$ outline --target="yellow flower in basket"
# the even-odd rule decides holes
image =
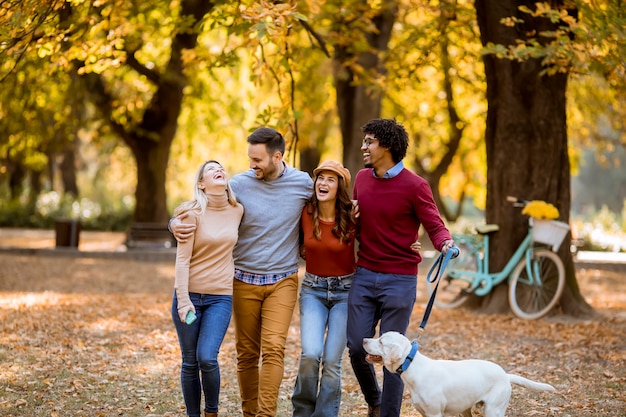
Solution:
[[[522,209],[522,214],[528,215],[534,218],[541,219],[548,219],[550,220],[559,218],[559,212],[557,208],[553,205],[544,201],[538,200],[532,200]]]

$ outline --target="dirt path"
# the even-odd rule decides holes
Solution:
[[[183,417],[184,413],[178,382],[179,351],[169,312],[173,278],[173,262],[149,262],[127,259],[25,255],[0,253],[0,416],[154,416]],[[578,275],[582,292],[599,313],[595,320],[579,320],[558,316],[532,322],[519,320],[509,315],[476,315],[463,310],[434,310],[422,341],[422,352],[430,357],[456,359],[475,357],[495,361],[509,371],[552,384],[560,391],[557,395],[541,394],[515,388],[507,416],[625,416],[626,410],[626,276],[620,272],[582,269]],[[235,368],[234,339],[231,325],[220,355],[222,374],[221,416],[240,416],[240,410]],[[286,366],[279,404],[279,416],[289,416],[291,411],[290,396],[295,380],[299,351],[299,320],[295,313],[286,354]],[[365,405],[345,355],[342,417],[365,416]],[[423,281],[408,336],[414,336],[426,302]],[[419,416],[406,400],[402,416]]]

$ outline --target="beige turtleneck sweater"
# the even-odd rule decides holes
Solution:
[[[229,204],[225,192],[218,195],[209,194],[209,202],[204,214],[194,211],[188,212],[188,216],[181,221],[197,225],[194,236],[183,243],[178,243],[175,270],[175,286],[178,302],[178,311],[184,311],[185,307],[191,306],[188,292],[216,295],[232,295],[234,268],[234,263],[232,251],[238,237],[238,229],[243,213],[243,207],[240,203],[235,207]]]

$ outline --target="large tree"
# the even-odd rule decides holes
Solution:
[[[124,62],[128,70],[142,76],[152,85],[153,91],[147,103],[134,120],[131,114],[132,103],[127,103],[121,108],[115,104],[122,101],[120,94],[124,94],[124,90],[115,91],[113,84],[108,82],[106,76],[95,71],[86,72],[83,78],[86,88],[91,94],[92,99],[112,129],[131,149],[137,164],[137,182],[135,194],[136,208],[132,220],[146,222],[165,222],[169,217],[166,202],[165,176],[170,154],[170,149],[178,128],[178,119],[182,109],[185,88],[188,84],[184,58],[185,51],[196,48],[199,31],[198,26],[205,16],[214,6],[214,2],[203,0],[181,0],[180,9],[174,20],[176,29],[171,34],[169,56],[162,67],[151,65],[141,59],[139,50],[143,42],[135,38],[135,46],[130,40],[126,39]],[[84,67],[85,62],[78,62],[79,70]],[[165,19],[165,14],[157,14]]]
[[[341,2],[337,4],[334,30],[341,35],[335,46],[333,61],[335,66],[334,79],[338,112],[339,116],[344,153],[343,164],[354,173],[363,167],[362,156],[360,149],[362,137],[361,127],[369,120],[380,117],[382,93],[376,82],[385,73],[384,56],[387,50],[397,11],[396,2],[380,2],[377,7],[371,7],[371,2],[360,0],[350,2],[350,8]]]
[[[500,232],[493,236],[492,247],[497,248],[490,259],[491,270],[501,270],[526,234],[527,219],[505,200],[510,194],[521,198],[544,200],[553,204],[559,209],[562,221],[569,222],[570,204],[570,169],[566,117],[566,94],[568,75],[567,69],[548,74],[543,61],[538,58],[511,60],[491,54],[484,57],[487,86],[488,113],[485,137],[487,156],[487,189],[486,222],[500,225]],[[545,44],[552,39],[541,37],[543,33],[555,30],[560,23],[525,12],[520,7],[524,6],[531,10],[537,7],[533,1],[506,0],[476,0],[476,8],[482,43],[510,46],[531,37]],[[561,303],[564,312],[577,315],[590,309],[579,292],[567,237],[558,254],[565,261],[567,285]],[[488,311],[500,311],[506,308],[506,287],[500,286],[484,302]],[[552,1],[550,5],[558,9],[564,7],[562,1]],[[514,24],[503,24],[514,19]]]
[[[148,222],[163,222],[169,218],[166,203],[165,176],[172,142],[176,134],[187,82],[185,54],[196,47],[201,22],[214,5],[212,1],[194,0],[141,2],[125,1],[80,2],[72,1],[29,1],[3,6],[5,24],[1,33],[7,40],[1,44],[3,79],[10,82],[18,74],[24,74],[24,63],[40,61],[42,77],[63,74],[71,76],[71,95],[64,104],[74,108],[66,112],[66,117],[73,121],[91,102],[107,128],[131,149],[136,161],[137,173],[134,220]],[[77,192],[70,166],[73,162],[71,146],[65,146],[60,150],[66,155],[62,178],[66,183],[66,191]],[[37,102],[46,104],[49,111],[55,112],[54,102],[49,98]],[[19,85],[34,87],[33,78],[19,81]],[[52,118],[50,124],[51,128],[57,127],[59,122]],[[70,136],[64,142],[70,145],[76,141]]]

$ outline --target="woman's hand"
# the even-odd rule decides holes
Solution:
[[[186,317],[189,311],[193,311],[195,315],[196,312],[194,307],[193,304],[183,305],[178,304],[178,312],[181,322],[186,322]]]

